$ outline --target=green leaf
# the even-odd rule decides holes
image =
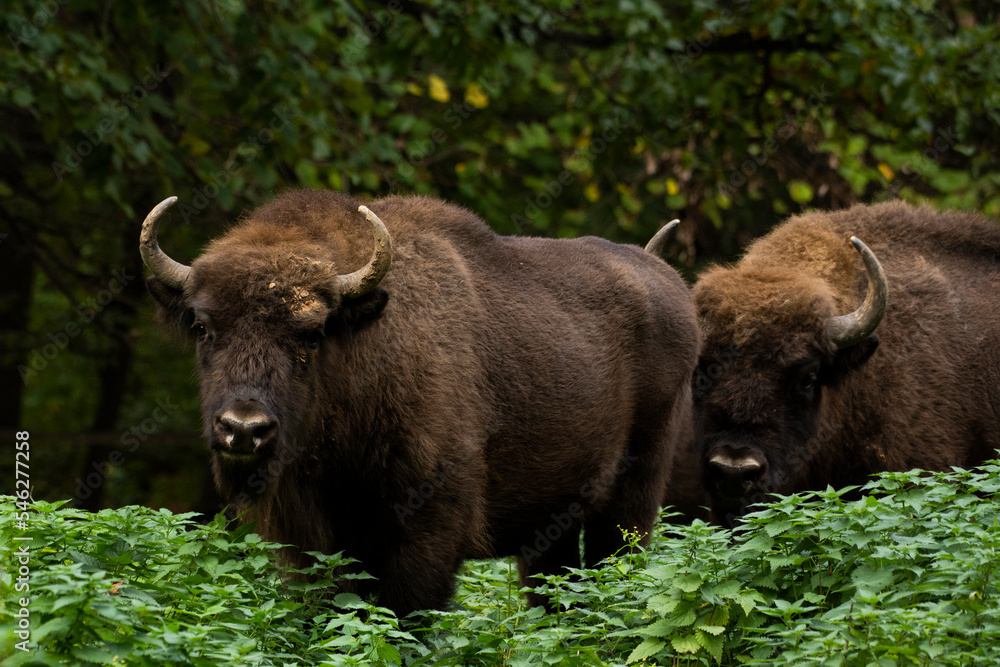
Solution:
[[[724,628],[728,623],[730,615],[728,606],[724,605],[716,605],[702,621],[707,625],[718,626]],[[710,632],[707,628],[706,632]]]
[[[798,203],[803,204],[809,203],[813,199],[814,193],[812,186],[804,181],[798,180],[793,180],[788,183],[788,191],[792,199]]]
[[[769,536],[765,534],[758,534],[737,548],[737,552],[741,553],[762,554],[770,551],[774,544],[774,540]]]
[[[73,656],[82,661],[101,664],[110,664],[112,660],[116,657],[116,654],[104,649],[96,647],[79,647],[72,650]]]
[[[732,580],[728,580],[712,587],[711,592],[724,599],[730,599],[737,595],[743,587],[740,581],[734,579]]]
[[[636,647],[629,655],[626,660],[626,665],[655,655],[661,651],[666,645],[664,641],[657,639],[647,638]]]
[[[785,520],[779,521],[765,523],[763,527],[768,536],[775,537],[785,532],[794,526],[794,522],[790,520]]]
[[[368,606],[359,596],[353,593],[340,593],[335,596],[334,603],[339,607],[350,609],[368,608]]]
[[[892,584],[894,580],[893,572],[893,568],[889,567],[876,568],[867,564],[859,567],[854,570],[851,575],[852,582],[858,587],[859,591],[863,591],[871,593],[877,592],[884,589]]]
[[[672,583],[677,588],[684,592],[690,593],[700,589],[703,581],[701,574],[694,572],[689,572],[675,578]]]
[[[395,647],[390,644],[382,642],[378,646],[378,655],[385,661],[395,664],[400,664],[402,660],[400,653]]]
[[[675,598],[662,595],[656,595],[647,600],[647,608],[659,615],[664,616],[674,611],[681,601],[679,598]]]
[[[34,95],[28,86],[14,88],[11,98],[14,103],[21,107],[26,108],[30,107],[35,101]]]
[[[68,616],[58,616],[46,622],[31,631],[31,641],[40,643],[47,637],[51,635],[57,638],[64,636],[73,625],[72,619]]]
[[[696,635],[696,639],[699,645],[705,648],[712,657],[717,661],[721,661],[724,642],[724,637],[719,633],[708,633],[704,632],[708,628],[700,628]]]
[[[697,614],[694,608],[690,608],[681,613],[672,615],[663,620],[664,622],[676,627],[684,627],[695,623],[697,619]]]
[[[696,653],[701,649],[701,644],[698,640],[698,633],[693,634],[682,637],[677,637],[671,640],[671,644],[675,651],[679,653]]]

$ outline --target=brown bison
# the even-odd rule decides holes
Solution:
[[[523,583],[580,563],[579,534],[584,525],[584,562],[593,564],[624,546],[618,525],[648,532],[654,524],[690,404],[690,384],[700,344],[693,304],[682,280],[665,263],[640,249],[593,238],[566,240],[501,237],[465,209],[425,197],[391,197],[368,203],[334,192],[294,190],[253,211],[187,267],[167,257],[157,245],[157,224],[174,197],[158,205],[145,220],[140,247],[161,319],[175,323],[195,337],[205,430],[218,489],[266,538],[296,546],[291,562],[305,565],[303,551],[338,552],[357,559],[378,581],[351,584],[401,615],[415,609],[444,606],[454,590],[454,574],[464,559],[516,555]]]
[[[767,494],[861,484],[874,472],[973,465],[995,455],[1000,436],[1000,226],[968,213],[936,211],[895,202],[796,216],[754,243],[735,266],[711,268],[699,278],[693,292],[705,343],[693,384],[696,429],[704,482],[711,495],[714,518],[728,524]]]

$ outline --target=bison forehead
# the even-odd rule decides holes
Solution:
[[[261,309],[273,308],[276,304],[280,304],[289,310],[292,314],[301,315],[320,311],[325,308],[324,302],[308,288],[303,286],[294,284],[288,285],[278,278],[267,280],[266,292],[270,295],[269,299],[264,300],[260,307]]]
[[[234,315],[240,313],[252,313],[263,316],[299,316],[320,315],[332,305],[330,301],[334,288],[334,282],[329,265],[311,258],[293,255],[262,252],[258,248],[257,252],[236,252],[221,256],[196,260],[194,267],[196,290],[215,305],[215,309],[232,310]]]
[[[750,270],[738,267],[713,269],[702,276],[695,287],[693,293],[706,338],[743,347],[751,345],[762,340],[780,341],[790,337],[805,334],[817,340],[823,340],[827,318],[835,314],[837,306],[830,288],[823,280],[780,269]]]

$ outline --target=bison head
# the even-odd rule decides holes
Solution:
[[[284,208],[274,221],[259,213],[214,242],[190,267],[174,261],[159,248],[157,237],[160,219],[177,198],[171,196],[153,209],[142,224],[140,255],[152,274],[147,284],[159,307],[160,319],[180,326],[195,339],[205,434],[211,449],[216,480],[225,498],[251,501],[269,488],[285,466],[302,457],[322,429],[331,384],[325,369],[336,362],[336,331],[347,321],[377,317],[387,297],[377,286],[389,269],[392,254],[389,234],[380,219],[363,205],[358,208],[370,224],[376,247],[367,265],[351,273],[340,273],[321,217],[325,213],[346,218],[352,209],[343,209],[346,199],[329,202],[335,210],[317,214],[315,205],[300,207],[315,219],[299,221]]]
[[[836,408],[832,390],[875,352],[879,339],[873,333],[884,315],[887,298],[886,278],[875,256],[859,239],[850,239],[866,265],[868,296],[856,311],[840,316],[858,290],[855,256],[843,242],[835,241],[822,262],[796,262],[795,258],[774,259],[768,252],[749,253],[737,266],[713,268],[701,277],[693,291],[706,341],[693,382],[696,426],[704,484],[711,495],[715,518],[729,525],[753,503],[765,499],[769,493],[790,493],[810,487],[810,480],[824,477],[823,467],[850,467],[851,461],[837,461],[825,446],[849,416]]]

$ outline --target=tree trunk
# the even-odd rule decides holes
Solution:
[[[121,238],[124,269],[121,275],[129,277],[121,291],[99,315],[115,335],[109,335],[109,350],[98,369],[98,399],[90,429],[94,433],[114,430],[118,424],[128,385],[134,350],[133,332],[136,324],[137,311],[136,304],[140,303],[145,294],[140,257],[138,251],[138,228],[123,221]],[[107,463],[114,446],[92,443],[87,450],[82,480],[96,471],[105,479]],[[102,509],[104,499],[104,479],[99,484],[86,486],[89,493],[78,494],[77,501],[80,507],[92,511]]]

